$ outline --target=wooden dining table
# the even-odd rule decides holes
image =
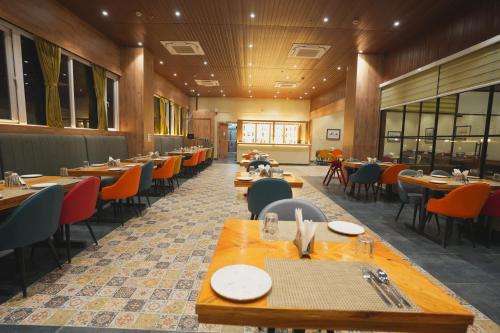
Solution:
[[[21,187],[7,187],[6,188],[4,184],[0,184],[0,195],[2,196],[0,199],[0,211],[2,211],[17,207],[26,199],[30,196],[38,191],[37,189],[29,188],[25,189],[21,189]],[[65,191],[68,191],[81,181],[83,179],[76,177],[45,176],[34,178],[28,179],[24,179],[28,187],[35,184],[40,183],[56,183],[62,185]]]
[[[126,159],[123,162],[130,164],[131,163],[146,163],[152,160],[155,166],[162,165],[169,158],[166,156],[155,157],[145,156],[136,156],[138,157],[134,157]]]
[[[402,175],[397,178],[402,181],[422,187],[423,203],[420,207],[419,221],[417,229],[420,233],[424,232],[426,213],[426,204],[432,191],[448,192],[461,186],[466,185],[462,182],[457,181],[453,178],[434,177],[429,175],[425,175],[422,177],[417,177],[405,175]],[[470,183],[479,182],[483,182],[489,184],[492,190],[496,190],[500,189],[500,182],[486,179],[470,179]],[[444,185],[435,182],[446,181]]]
[[[234,186],[237,187],[250,187],[256,180],[268,178],[269,177],[263,177],[257,176],[252,179],[254,180],[245,181],[247,180],[239,180],[238,177],[249,177],[249,173],[247,172],[237,172],[234,181]],[[287,175],[282,178],[283,180],[287,181],[292,188],[302,188],[303,186],[303,180],[299,177],[292,174],[293,175]]]
[[[352,237],[346,242],[315,242],[314,250],[309,259],[299,259],[298,251],[292,241],[268,240],[260,239],[260,221],[229,219],[225,223],[216,249],[200,290],[196,305],[196,311],[199,323],[281,328],[306,328],[317,329],[404,332],[465,333],[474,319],[474,315],[444,288],[388,246],[375,235],[370,235],[375,239],[373,258],[360,257],[356,250],[356,237]],[[317,261],[324,261],[334,264],[342,262],[364,262],[383,269],[389,276],[392,282],[419,311],[414,312],[357,310],[329,308],[319,309],[312,307],[281,307],[269,305],[273,291],[279,288],[273,279],[273,286],[268,294],[254,301],[236,302],[221,297],[212,289],[210,281],[214,273],[225,266],[239,264],[253,265],[264,270],[266,261],[274,259],[305,260],[305,264]],[[332,293],[331,297],[337,296]]]
[[[243,159],[239,162],[240,167],[248,168],[249,164],[254,161],[253,160]],[[269,162],[272,168],[273,167],[279,167],[279,162],[273,159],[270,159],[266,161]]]
[[[361,162],[357,162],[347,161],[345,160],[341,163],[343,163],[344,168],[354,169],[358,169],[363,166],[367,164],[368,162],[365,161]],[[389,162],[378,162],[380,163],[377,163],[382,169],[386,169],[396,164]]]
[[[176,150],[167,152],[168,155],[185,155],[183,156],[191,155],[194,153],[198,152],[200,150],[205,150],[207,151],[211,149],[212,148],[198,148],[200,149],[192,150]]]
[[[81,167],[76,168],[68,169],[68,174],[71,176],[95,176],[99,177],[112,176],[118,176],[122,174],[130,168],[136,166],[142,166],[142,163],[131,163],[121,162],[114,166],[109,166],[106,164],[97,166]]]

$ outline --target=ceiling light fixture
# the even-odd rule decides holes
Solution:
[[[206,60],[204,61],[203,62],[204,65],[208,65],[208,63]]]
[[[103,12],[101,12],[103,16],[107,16],[106,17],[109,15],[108,11],[104,10],[101,11]]]
[[[314,86],[312,86],[312,89],[315,90],[317,88]]]
[[[144,44],[142,42],[138,42],[138,46],[142,46]]]
[[[253,19],[255,18],[255,13],[251,12],[253,13],[250,13],[250,18]]]
[[[340,72],[341,68],[340,66],[336,68],[338,69],[336,70],[339,70]]]
[[[305,92],[304,95],[308,95],[308,92]]]
[[[302,95],[301,97],[300,95],[299,99],[303,99]]]
[[[173,76],[176,77],[177,77],[177,73],[173,73]]]
[[[161,59],[159,62],[160,65],[163,65],[164,63]]]
[[[187,86],[189,84],[186,82],[184,82],[184,85]]]
[[[220,92],[223,93],[224,92],[221,88]]]
[[[247,64],[250,66],[248,67],[252,67],[252,63]]]
[[[176,10],[178,11],[175,11],[175,15],[176,17],[180,17],[181,15],[180,11]]]
[[[214,73],[211,73],[210,76],[213,77],[215,76]]]
[[[363,53],[363,50],[360,50],[357,52],[362,53]]]
[[[253,48],[253,44],[251,42],[248,46],[249,48]]]
[[[253,98],[252,94],[251,96],[250,94],[250,98]]]
[[[252,93],[252,91],[250,90],[248,90],[248,93]]]
[[[328,80],[325,78],[323,78],[323,82],[326,82]]]
[[[297,68],[297,67],[296,63],[294,66],[293,64],[293,68]]]
[[[324,23],[326,23],[330,20],[329,19],[328,17],[324,17],[323,20]]]
[[[400,21],[395,21],[393,24],[394,27],[398,27],[400,25]]]
[[[276,99],[278,97],[275,95],[272,97]]]
[[[194,93],[196,91],[193,89],[189,90]]]
[[[223,93],[223,97],[226,97],[225,93],[224,95]]]

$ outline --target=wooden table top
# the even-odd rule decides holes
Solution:
[[[168,156],[162,156],[155,158],[153,158],[149,156],[141,156],[139,157],[135,157],[129,158],[123,161],[123,162],[128,163],[146,163],[150,161],[154,161],[153,162],[156,166],[159,165],[163,164],[168,158]]]
[[[244,159],[239,162],[239,163],[241,167],[243,167],[247,168],[252,160]],[[279,167],[279,165],[278,161],[274,160],[275,159],[271,159],[267,161],[270,163],[271,167]]]
[[[289,183],[292,188],[302,188],[303,186],[303,181],[300,177],[292,175],[290,176],[284,176],[283,179]],[[234,186],[237,187],[250,187],[253,183],[253,181],[246,181],[238,180],[237,177],[244,176],[249,176],[249,172],[237,172],[234,181]],[[267,178],[265,177],[255,177],[255,180],[260,179]]]
[[[197,150],[183,151],[177,150],[171,151],[166,153],[169,155],[191,155],[196,152],[200,150],[207,150],[207,151],[211,149],[212,148],[200,148]]]
[[[431,190],[444,191],[450,191],[456,188],[465,185],[457,181],[453,178],[442,178],[434,177],[427,175],[422,176],[424,177],[415,177],[403,175],[398,177],[399,179],[405,182],[421,186]],[[484,182],[490,184],[492,190],[500,189],[500,182],[484,179],[470,179],[471,182]],[[430,181],[443,181],[448,182],[445,184],[437,184]]]
[[[386,271],[394,284],[398,287],[417,305],[421,308],[422,312],[396,312],[317,310],[298,308],[274,308],[267,305],[267,295],[255,301],[240,303],[230,301],[220,297],[211,289],[210,280],[214,272],[223,267],[235,264],[246,264],[264,268],[266,258],[298,259],[298,251],[292,241],[264,241],[259,238],[259,221],[228,219],[225,224],[196,303],[196,312],[200,323],[255,326],[262,327],[312,328],[324,329],[416,332],[465,333],[469,324],[473,322],[473,314],[442,288],[412,266],[404,259],[375,237],[375,251],[373,259],[369,259],[369,263],[378,266]],[[315,249],[311,256],[311,260],[340,261],[361,261],[356,255],[356,237],[352,237],[351,242],[343,243],[315,242]]]
[[[18,187],[10,188],[11,187],[6,187],[2,184],[0,184],[0,194],[3,196],[0,199],[0,211],[1,211],[19,206],[22,202],[30,196],[39,190],[33,189],[28,189],[24,190]],[[61,184],[64,187],[65,191],[68,191],[83,179],[70,177],[50,176],[42,176],[42,177],[30,179],[25,179],[25,182],[29,185],[38,184],[36,183],[52,182]]]
[[[99,176],[97,177],[106,176],[118,176],[122,174],[128,170],[129,166],[141,166],[143,163],[130,163],[120,162],[117,166],[111,167],[106,164],[103,166],[91,166],[87,168],[82,167],[70,169],[68,169],[68,174],[71,176]],[[108,170],[111,168],[121,168],[121,170]]]
[[[349,162],[344,160],[342,163],[345,168],[358,169],[362,166],[368,163],[366,162]],[[382,169],[386,169],[396,164],[389,162],[379,162],[381,163],[377,163]]]

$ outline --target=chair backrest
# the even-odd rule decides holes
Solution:
[[[154,167],[154,162],[152,161],[148,161],[148,162],[142,165],[141,177],[140,178],[139,191],[144,191],[150,188],[153,184],[152,180]]]
[[[153,171],[153,175],[155,179],[168,179],[172,177],[174,175],[175,163],[177,156],[169,156],[159,168]]]
[[[271,212],[277,213],[279,220],[286,221],[295,221],[295,208],[302,208],[302,213],[303,219],[311,220],[315,222],[328,222],[328,219],[324,213],[316,206],[312,203],[308,201],[300,199],[282,199],[269,204],[263,208],[259,215],[259,220],[264,220],[266,213]]]
[[[256,181],[248,190],[247,196],[248,202],[248,208],[251,213],[257,215],[261,212],[262,209],[270,203],[278,200],[292,198],[293,194],[290,185],[284,179],[264,178]]]
[[[334,158],[337,158],[342,156],[343,155],[343,151],[340,149],[334,149],[331,154]]]
[[[321,159],[327,159],[331,156],[329,150],[324,149],[319,151],[318,156]]]
[[[247,173],[252,165],[255,169],[257,169],[259,165],[265,165],[263,166],[270,165],[270,162],[264,160],[262,161],[257,160],[255,161],[250,162],[247,168]]]
[[[370,163],[362,166],[351,176],[351,180],[353,183],[370,184],[377,182],[382,171],[379,165],[374,163]]]
[[[97,177],[90,177],[79,183],[70,190],[64,197],[61,211],[60,224],[70,224],[80,222],[89,219],[94,214],[99,193],[100,183],[100,179]]]
[[[493,217],[500,217],[500,190],[497,190],[489,197],[485,204],[483,208],[483,215]]]
[[[28,198],[9,215],[6,220],[0,224],[0,250],[5,250],[22,247],[47,239],[53,235],[58,228],[64,194],[64,188],[60,185],[55,185],[44,189],[34,194]]]
[[[443,214],[446,215],[461,218],[472,218],[479,215],[487,200],[491,189],[490,185],[485,183],[478,183],[474,184],[469,184],[461,186],[453,190],[441,199],[439,199],[441,207],[445,209],[450,214]]]
[[[198,162],[198,164],[205,162],[206,158],[207,150],[204,149],[200,151],[200,156]]]
[[[402,202],[408,203],[409,202],[409,198],[408,194],[413,193],[422,193],[422,189],[420,186],[402,181],[398,179],[398,194]],[[404,169],[406,170],[401,170],[399,173],[400,176],[416,176],[417,172],[416,170],[408,169]]]
[[[380,178],[380,182],[384,184],[394,185],[397,184],[399,172],[403,170],[408,169],[408,165],[404,164],[396,164],[387,168],[381,173]]]
[[[199,159],[200,153],[200,151],[193,153],[189,159],[185,160],[184,161],[183,165],[188,167],[192,167],[197,165]]]
[[[154,150],[159,152],[163,154],[167,152],[172,151],[179,147],[183,146],[183,138],[179,136],[171,136],[155,135],[154,138]]]
[[[107,162],[110,155],[111,156],[116,159],[125,159],[129,157],[128,151],[128,147],[127,142],[125,136],[85,136],[86,148],[87,146],[88,161],[91,163],[100,163]]]
[[[450,173],[443,170],[434,170],[429,174],[432,176],[442,176],[451,177],[452,175]]]
[[[182,155],[178,155],[173,158],[175,158],[174,171],[174,175],[178,175],[181,171],[182,163],[183,159]]]
[[[119,179],[112,185],[102,188],[102,196],[103,200],[114,199],[123,199],[131,197],[137,194],[139,187],[141,172],[142,168],[140,166],[136,166],[131,168],[121,175]]]

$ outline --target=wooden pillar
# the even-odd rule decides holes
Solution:
[[[154,65],[152,56],[148,51],[143,48],[122,48],[121,53],[121,58],[122,76],[120,80],[120,129],[126,133],[128,143],[129,155],[134,156],[140,153],[145,153],[153,150],[154,119],[153,96]]]
[[[360,159],[376,156],[377,148],[379,125],[379,100],[380,98],[379,87],[382,77],[382,55],[372,54],[358,54],[352,60],[347,69],[346,78],[346,89],[344,123],[344,135],[343,148],[345,157],[352,157]]]

